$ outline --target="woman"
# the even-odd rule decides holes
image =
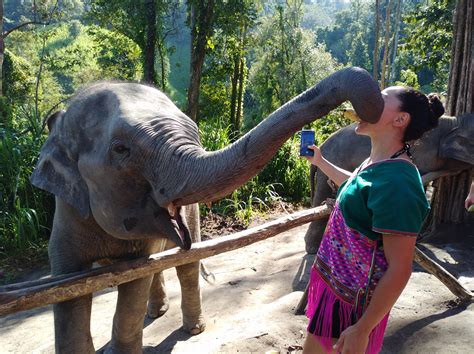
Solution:
[[[411,274],[413,254],[417,235],[429,209],[418,170],[412,162],[408,142],[420,138],[423,133],[436,126],[439,118],[445,111],[437,95],[426,96],[414,90],[401,87],[390,87],[382,91],[385,105],[380,120],[374,124],[361,121],[356,128],[356,134],[369,136],[372,144],[370,157],[352,174],[325,160],[317,146],[311,146],[315,156],[306,158],[339,186],[337,201],[330,218],[311,272],[307,314],[309,318],[308,332],[303,353],[327,353],[331,352],[354,353],[378,353],[381,349],[389,312],[404,288]]]

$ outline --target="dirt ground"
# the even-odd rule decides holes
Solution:
[[[294,315],[294,310],[302,295],[314,257],[305,254],[303,237],[307,227],[305,225],[248,247],[205,259],[205,265],[215,274],[215,284],[202,282],[203,309],[207,320],[207,328],[201,335],[189,336],[181,330],[180,293],[174,270],[166,271],[170,301],[170,309],[163,317],[152,321],[145,318],[144,340],[144,353],[295,353],[300,352],[305,335],[306,317]],[[474,304],[460,305],[446,287],[435,278],[415,265],[413,274],[405,291],[393,309],[382,353],[474,353]],[[0,318],[0,353],[54,353],[54,335],[52,310],[50,306]],[[453,227],[442,230],[430,239],[428,244],[424,243],[425,251],[450,271],[470,290],[474,290],[474,222],[462,228]],[[104,347],[110,339],[111,327],[116,298],[116,289],[108,289],[94,295],[91,328],[96,351]],[[45,273],[48,269],[39,269],[38,274]]]

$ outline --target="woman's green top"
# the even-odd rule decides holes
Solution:
[[[430,207],[426,198],[420,175],[415,165],[408,161],[400,159],[391,159],[375,163],[355,172],[351,177],[341,185],[338,191],[338,202],[347,226],[359,232],[373,240],[381,240],[381,234],[398,234],[416,237],[420,231],[423,221],[427,215]]]

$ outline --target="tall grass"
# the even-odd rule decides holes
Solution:
[[[27,249],[44,243],[49,233],[48,226],[51,221],[53,203],[52,197],[30,185],[29,178],[36,163],[39,151],[44,139],[42,135],[42,125],[35,117],[33,108],[29,107],[18,111],[16,117],[13,121],[13,126],[0,125],[0,198],[2,205],[0,212],[0,258],[14,255]]]

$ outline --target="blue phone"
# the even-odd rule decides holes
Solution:
[[[314,145],[315,141],[315,132],[312,130],[302,130],[301,133],[300,152],[300,156],[314,156],[314,151],[309,149],[308,150],[308,146]]]

